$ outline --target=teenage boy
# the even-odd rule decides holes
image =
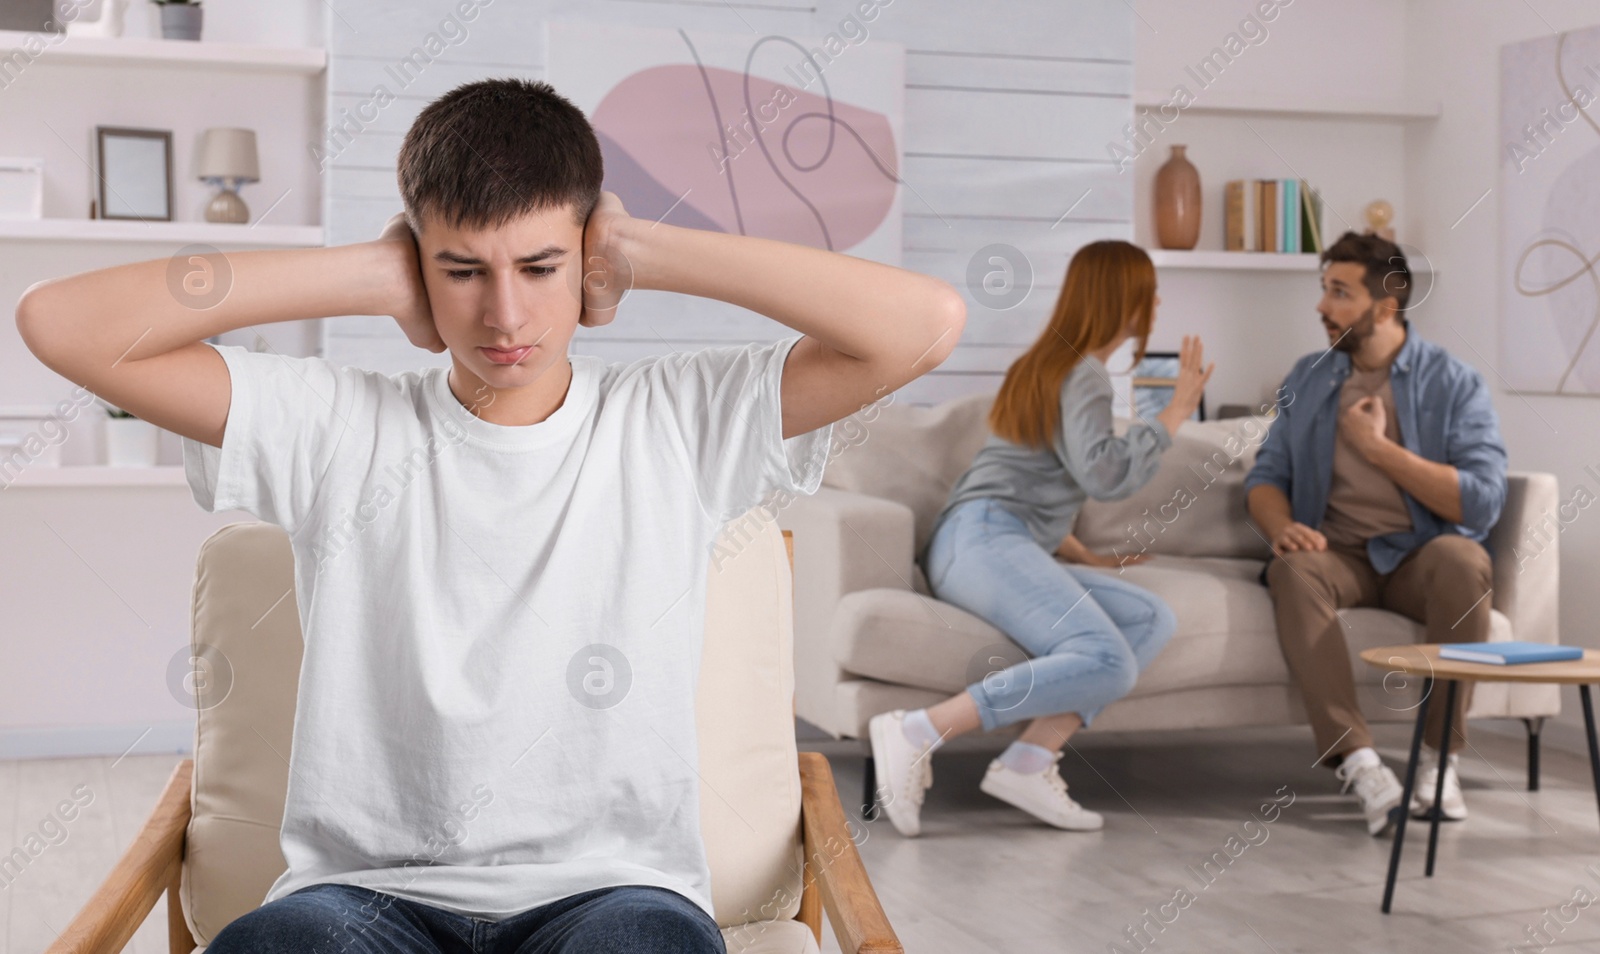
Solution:
[[[207,511],[243,510],[289,531],[305,643],[281,844],[287,867],[260,907],[218,932],[211,951],[308,950],[362,936],[383,951],[722,951],[700,831],[694,701],[710,549],[722,523],[781,491],[809,495],[820,485],[834,423],[943,362],[963,331],[965,306],[953,287],[932,278],[822,249],[632,219],[602,184],[601,148],[584,114],[546,84],[500,78],[463,85],[424,108],[397,156],[403,208],[378,240],[334,248],[228,253],[193,264],[222,287],[193,302],[162,260],[110,268],[32,286],[16,309],[23,340],[54,371],[183,438],[184,467],[196,500]],[[607,325],[628,288],[664,290],[726,301],[771,317],[799,333],[772,344],[731,345],[610,364],[568,350],[575,327]],[[450,354],[450,366],[387,375],[310,359],[207,344],[208,336],[261,323],[341,315],[392,315],[414,346]],[[661,336],[642,315],[636,338]]]
[[[1317,308],[1331,348],[1301,358],[1280,388],[1279,410],[1246,481],[1249,513],[1276,553],[1264,572],[1275,606],[1279,640],[1290,671],[1301,689],[1322,764],[1333,764],[1346,789],[1354,786],[1372,835],[1384,833],[1397,816],[1402,789],[1394,773],[1380,761],[1360,711],[1339,608],[1381,606],[1424,624],[1428,643],[1482,641],[1489,638],[1492,564],[1483,543],[1498,519],[1505,499],[1507,456],[1483,376],[1437,345],[1420,339],[1404,317],[1412,282],[1404,255],[1396,245],[1375,235],[1347,232],[1321,255],[1323,295]],[[1441,748],[1448,752],[1442,807],[1445,818],[1459,820],[1467,815],[1455,769],[1471,684],[1458,691],[1451,741],[1441,739],[1446,708],[1440,699],[1429,705],[1423,773],[1410,809],[1421,816],[1431,812]]]

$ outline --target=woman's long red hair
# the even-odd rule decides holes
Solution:
[[[991,408],[987,422],[995,434],[1011,442],[1035,448],[1050,445],[1060,423],[1060,390],[1064,381],[1083,356],[1113,342],[1125,321],[1132,319],[1131,336],[1137,341],[1135,363],[1143,358],[1153,319],[1156,279],[1153,264],[1144,249],[1122,240],[1101,240],[1082,246],[1072,257],[1052,315],[1043,333],[1009,368]]]

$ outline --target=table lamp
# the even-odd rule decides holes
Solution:
[[[246,223],[249,219],[249,210],[237,191],[242,184],[260,181],[255,134],[253,130],[240,128],[213,128],[203,131],[197,175],[200,180],[219,188],[219,192],[206,206],[205,221],[217,223]]]

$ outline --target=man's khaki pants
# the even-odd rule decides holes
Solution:
[[[1378,607],[1396,612],[1426,625],[1426,643],[1486,641],[1490,625],[1492,569],[1488,554],[1481,544],[1457,534],[1442,534],[1413,551],[1389,574],[1377,573],[1363,550],[1330,546],[1329,550],[1288,552],[1270,562],[1266,576],[1275,607],[1279,640],[1289,669],[1301,689],[1319,751],[1328,765],[1338,762],[1336,757],[1373,743],[1358,704],[1343,624],[1335,610],[1353,607]],[[1470,701],[1472,682],[1463,682],[1458,689],[1450,749],[1457,749],[1466,736],[1464,713]],[[1445,708],[1442,698],[1430,701],[1424,737],[1436,751],[1440,748]],[[1413,699],[1396,697],[1388,704],[1399,712],[1414,708]]]

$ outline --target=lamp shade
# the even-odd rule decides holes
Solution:
[[[259,181],[259,173],[255,131],[249,129],[235,128],[212,128],[203,131],[196,176],[201,179],[214,178],[226,178],[252,182]]]

